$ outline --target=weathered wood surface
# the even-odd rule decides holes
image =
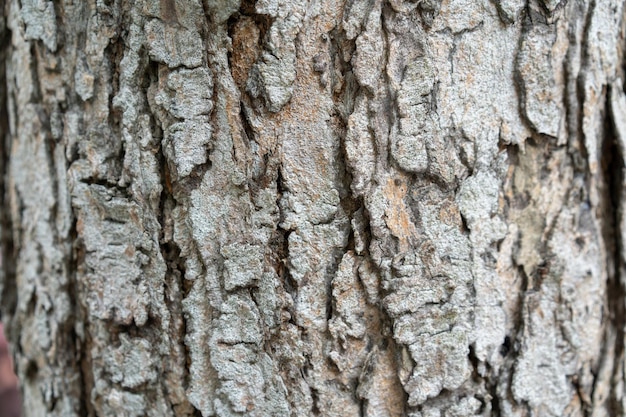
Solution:
[[[2,308],[23,389],[25,416],[308,416],[624,416],[625,191],[626,101],[624,94],[624,6],[621,1],[403,0],[291,0],[160,0],[7,0],[2,25],[2,213]]]

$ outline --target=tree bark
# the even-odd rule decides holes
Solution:
[[[624,92],[624,4],[617,0],[570,1],[538,0],[339,0],[160,0],[6,0],[1,28],[0,82],[2,273],[0,280],[1,308],[21,385],[25,416],[474,416],[625,416],[624,363],[626,274],[625,215],[626,96]]]

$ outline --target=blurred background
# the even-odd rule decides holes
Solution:
[[[4,334],[3,324],[0,321],[0,417],[19,417],[21,412],[19,392],[17,378],[13,371],[13,366],[8,344]]]

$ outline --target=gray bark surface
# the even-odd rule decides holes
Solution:
[[[517,416],[617,416],[626,414],[624,361],[626,276],[626,195],[626,97],[624,93],[624,3],[619,1],[490,0],[220,0],[6,0],[1,24],[0,89],[2,274],[0,278],[0,303],[23,392],[25,416]]]

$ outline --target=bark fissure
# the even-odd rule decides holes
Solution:
[[[612,363],[612,381],[619,381],[624,379],[624,368],[618,364],[624,361],[624,343],[626,324],[626,312],[625,308],[626,294],[624,260],[624,250],[622,233],[624,198],[624,187],[626,183],[624,172],[626,166],[623,145],[616,131],[614,118],[624,116],[614,114],[615,108],[611,106],[611,99],[616,100],[614,96],[622,93],[612,89],[608,92],[605,104],[605,113],[604,132],[602,144],[602,174],[606,187],[603,194],[605,211],[604,237],[607,247],[607,319],[609,324],[606,329],[604,342],[607,346],[600,358],[601,362],[608,361]],[[623,415],[622,393],[616,391],[613,385],[608,400],[608,411],[613,415]],[[613,348],[607,347],[611,343],[615,343]]]
[[[80,375],[80,384],[82,391],[79,406],[78,413],[82,415],[94,415],[93,405],[89,400],[89,396],[94,386],[95,382],[91,371],[90,356],[90,342],[91,336],[83,331],[80,335],[76,328],[84,323],[87,314],[85,306],[80,300],[78,295],[81,284],[78,280],[78,271],[85,256],[79,256],[80,251],[84,254],[84,248],[81,244],[76,231],[76,220],[74,220],[70,232],[69,236],[73,243],[69,260],[68,270],[71,275],[70,282],[74,284],[70,286],[70,295],[75,302],[75,327],[72,331],[73,339],[77,353],[76,359],[79,363]]]
[[[11,148],[12,136],[9,128],[8,91],[6,64],[9,54],[8,47],[11,37],[9,30],[7,30],[4,16],[0,21],[2,25],[0,32],[0,143],[0,200],[1,204],[0,215],[1,273],[2,290],[0,296],[3,314],[10,316],[14,315],[17,301],[16,262],[17,249],[14,245],[13,236],[14,227],[11,220],[11,212],[7,209],[10,205],[9,196],[9,187],[6,182],[10,180],[7,175]],[[13,334],[13,341],[16,334],[8,320],[9,326],[4,328]]]

